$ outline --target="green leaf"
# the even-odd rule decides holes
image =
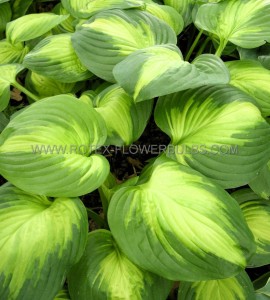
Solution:
[[[184,27],[184,22],[182,16],[172,7],[164,5],[160,5],[155,3],[150,0],[149,2],[147,1],[145,10],[158,18],[162,20],[166,23],[175,31],[176,35],[177,35],[181,33]]]
[[[69,289],[72,299],[81,300],[88,299],[103,300],[116,299],[149,300],[147,299],[163,300],[168,296],[172,283],[165,279],[141,269],[130,261],[122,252],[114,240],[110,232],[106,230],[97,230],[90,233],[88,237],[88,242],[84,254],[81,259],[71,270],[68,276],[68,281]]]
[[[249,266],[253,267],[257,267],[265,265],[270,264],[270,238],[269,234],[270,220],[270,202],[262,199],[252,191],[249,189],[245,189],[234,192],[232,195],[239,203],[242,211],[244,215],[246,221],[250,229],[254,236],[256,245],[256,253],[253,255],[248,263]]]
[[[15,0],[13,1],[12,2],[12,13],[13,19],[16,19],[20,17],[25,15],[33,1],[34,0]]]
[[[237,202],[230,197],[225,191],[197,172],[188,167],[179,164],[169,159],[165,156],[161,156],[145,169],[135,186],[120,188],[113,196],[110,202],[108,214],[109,225],[113,235],[123,252],[136,264],[144,269],[169,279],[176,280],[192,281],[218,279],[234,276],[244,267],[255,249],[252,235],[247,226]]]
[[[270,274],[270,272],[267,272],[265,273],[259,277],[257,278],[252,282],[255,290],[257,290],[261,288],[266,285],[267,282],[269,278]]]
[[[159,45],[136,51],[130,55],[120,63],[116,65],[113,71],[114,77],[124,90],[132,96],[136,102],[160,96],[187,89],[210,84],[215,85],[229,82],[229,73],[222,60],[214,55],[208,54],[199,55],[191,64],[184,61],[181,53],[177,47],[173,45]]]
[[[0,4],[2,4],[6,2],[9,2],[11,0],[0,0]]]
[[[39,13],[37,14],[32,14],[26,15],[7,24],[6,32],[7,40],[12,43],[15,44],[19,42],[27,41],[41,36],[63,21],[67,19],[69,15],[64,15],[60,16],[52,13]]]
[[[269,87],[270,75],[270,71],[262,67],[262,65],[258,62],[247,60],[243,60],[239,61],[235,61],[227,62],[226,65],[230,72],[230,78],[231,76],[230,84],[236,87],[245,92],[251,96],[255,99],[258,106],[262,112],[263,116],[270,116],[270,94]]]
[[[248,300],[255,300],[255,295],[253,285],[245,271],[243,271],[235,276],[230,278],[218,280],[203,281],[195,282],[181,282],[180,287],[178,293],[178,300],[183,300],[181,299],[190,300],[207,300],[211,299],[220,300],[241,300],[239,299]]]
[[[213,3],[205,4],[199,7],[196,17],[195,24],[199,28],[211,33],[218,37],[220,42],[221,51],[229,41],[238,46],[245,48],[255,48],[265,44],[266,41],[270,40],[270,31],[269,33],[270,20],[268,16],[270,13],[270,2],[263,0],[225,0],[218,3]]]
[[[106,128],[104,122],[97,112],[90,106],[68,95],[60,95],[41,100],[33,104],[19,114],[15,116],[0,135],[0,174],[12,183],[25,191],[55,197],[71,197],[86,194],[98,188],[105,180],[109,172],[109,164],[103,156],[91,153],[106,141]]]
[[[18,64],[9,64],[1,65],[0,63],[0,111],[3,111],[7,106],[9,102],[10,96],[10,85],[16,82],[16,77],[19,72],[23,70],[23,66],[22,66]]]
[[[76,19],[73,16],[69,15],[69,17],[65,20],[56,26],[53,30],[53,32],[56,32],[57,34],[62,33],[72,33],[76,30],[75,29],[74,23]],[[52,12],[58,15],[68,15],[68,11],[63,7],[61,3],[59,3],[53,8]]]
[[[144,1],[140,0],[102,0],[104,1],[96,0],[91,0],[93,1],[85,0],[61,0],[62,4],[65,8],[66,10],[70,12],[70,14],[77,18],[83,18],[87,19],[96,14],[99,12],[108,10],[117,9],[122,9],[138,8],[144,6]]]
[[[266,43],[266,44],[258,48],[252,49],[246,49],[238,47],[237,49],[239,53],[241,61],[242,60],[252,60],[259,61],[262,65],[264,67],[270,70],[270,44],[268,43]]]
[[[58,198],[52,201],[43,196],[28,194],[9,184],[6,184],[0,187],[0,245],[2,258],[0,262],[0,299],[37,299],[44,300],[53,299],[64,283],[66,275],[72,265],[76,263],[82,255],[86,244],[88,225],[86,210],[79,198]]]
[[[12,14],[11,10],[10,5],[9,3],[3,3],[7,1],[0,2],[0,33],[1,33],[5,30],[6,26],[6,25],[11,19]]]
[[[195,4],[196,0],[180,0],[182,1],[176,0],[164,0],[164,4],[168,5],[176,9],[182,16],[184,20],[185,26],[190,25],[188,24],[192,23],[192,10]]]
[[[136,50],[159,44],[165,44],[169,43],[176,44],[176,36],[172,28],[164,22],[149,13],[135,10],[129,10],[125,11],[119,10],[107,11],[98,14],[77,28],[75,33],[72,37],[72,42],[76,52],[83,64],[92,72],[99,77],[110,82],[115,82],[112,72],[114,66]]]
[[[9,121],[9,120],[3,112],[0,112],[0,132],[4,131],[3,130],[7,125]]]
[[[256,299],[259,300],[266,300],[270,299],[270,277],[264,287],[260,288],[261,289],[256,290]]]
[[[72,34],[65,33],[67,34],[60,34],[47,37],[37,44],[35,48],[24,57],[23,65],[32,71],[49,78],[55,80],[66,83],[70,83],[84,80],[90,78],[92,75],[81,63],[74,50],[72,46],[71,41]],[[59,51],[59,45],[61,45],[61,51]]]
[[[22,63],[24,56],[29,52],[29,48],[22,43],[12,44],[10,43],[6,40],[1,40],[0,43],[0,58],[1,64],[20,63]]]
[[[249,182],[249,185],[253,191],[265,199],[269,199],[270,195],[270,160],[269,160],[258,173],[256,177]]]
[[[61,94],[71,93],[76,90],[77,83],[63,83],[49,78],[30,71],[29,71],[25,79],[25,87],[31,92],[39,98],[41,99]]]
[[[105,121],[107,128],[108,136],[106,142],[107,145],[113,145],[117,146],[130,145],[140,137],[146,126],[151,113],[153,105],[153,101],[146,101],[136,104],[135,104],[133,100],[119,85],[115,84],[101,92],[94,100],[94,106],[96,110]]]
[[[64,290],[59,291],[55,298],[53,299],[56,300],[64,300],[62,299],[66,300],[70,300],[71,299],[67,290],[64,289]]]
[[[270,135],[270,126],[261,115],[260,111],[253,103],[253,99],[246,94],[233,87],[223,85],[223,86],[204,87],[177,93],[162,97],[158,101],[155,112],[155,120],[157,124],[164,132],[170,136],[171,142],[167,150],[167,155],[180,163],[191,167],[212,179],[225,188],[232,188],[247,184],[251,179],[255,177],[260,168],[265,164],[269,157]]]

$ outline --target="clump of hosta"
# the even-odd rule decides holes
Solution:
[[[8,180],[15,185],[26,191],[38,194],[57,197],[82,195],[90,192],[99,187],[107,177],[109,170],[109,164],[103,156],[95,154],[95,150],[105,143],[107,135],[106,126],[103,120],[96,111],[87,104],[71,96],[61,95],[38,101],[12,119],[0,136],[0,173]]]

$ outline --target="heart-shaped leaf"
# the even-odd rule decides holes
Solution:
[[[181,163],[189,166],[200,172],[213,180],[225,188],[232,188],[247,184],[250,180],[254,178],[262,166],[266,163],[269,158],[270,134],[270,126],[261,115],[259,109],[255,106],[252,98],[238,89],[228,86],[222,86],[204,87],[177,93],[169,95],[159,98],[155,112],[155,120],[158,126],[171,137],[171,144],[168,146],[167,155]]]
[[[43,196],[28,194],[9,184],[6,184],[0,187],[0,245],[1,249],[0,272],[0,299],[37,299],[44,300],[53,299],[64,283],[66,275],[72,265],[78,261],[83,253],[86,243],[88,226],[87,215],[84,205],[78,198],[58,198],[52,201]]]
[[[82,195],[90,192],[99,187],[106,178],[109,172],[109,164],[103,156],[91,153],[106,141],[106,127],[103,120],[92,107],[68,95],[60,95],[41,100],[33,104],[19,114],[15,116],[0,135],[0,173],[13,184],[26,191],[38,194],[56,197],[70,197]]]
[[[236,201],[231,198],[223,189],[215,185],[209,180],[190,168],[179,164],[169,159],[165,156],[161,156],[142,173],[136,185],[134,186],[120,188],[113,196],[110,202],[108,213],[109,225],[113,235],[120,247],[130,260],[142,268],[172,280],[196,281],[201,280],[219,279],[234,276],[243,268],[254,251],[253,237],[246,224],[241,211]]]
[[[200,6],[196,15],[195,25],[200,28],[215,35],[220,40],[220,49],[218,50],[218,54],[222,54],[221,53],[228,41],[229,41],[238,46],[245,48],[255,48],[265,44],[266,41],[270,41],[270,30],[269,32],[270,21],[269,17],[270,11],[270,2],[267,0],[225,0],[218,3],[211,3]]]

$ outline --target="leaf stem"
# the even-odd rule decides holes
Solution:
[[[202,54],[205,49],[206,45],[208,44],[211,39],[210,37],[207,37],[198,51],[197,50],[196,57]]]
[[[17,82],[12,82],[11,84],[16,88],[31,98],[35,101],[41,100],[39,98],[28,90],[19,83]]]
[[[200,39],[202,34],[203,34],[203,30],[200,30],[196,38],[190,48],[185,58],[185,61],[188,61],[190,58],[192,54]]]
[[[95,223],[101,228],[106,228],[108,227],[105,220],[98,214],[91,209],[86,207],[87,212],[89,217],[94,220]]]
[[[227,41],[225,40],[221,40],[217,50],[216,51],[215,55],[219,57],[221,57],[223,51],[227,44]]]

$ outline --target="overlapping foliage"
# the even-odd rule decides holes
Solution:
[[[172,288],[178,287],[178,300],[247,300],[270,299],[268,273],[252,283],[248,274],[252,268],[270,264],[270,127],[269,123],[270,109],[270,0],[166,0],[162,1],[140,0],[73,0],[51,1],[54,5],[50,12],[38,12],[38,1],[0,0],[0,174],[7,182],[0,187],[0,300],[35,299],[71,299],[75,300],[98,299],[166,300]],[[156,125],[170,140],[164,151],[148,162],[139,175],[120,183],[110,171],[109,162],[99,149],[110,146],[120,147],[132,145],[140,138],[149,122]],[[98,189],[104,212],[99,215],[87,208],[89,215],[101,228],[88,233],[86,204],[79,198]],[[14,100],[19,90],[23,95],[24,105],[15,105]]]

